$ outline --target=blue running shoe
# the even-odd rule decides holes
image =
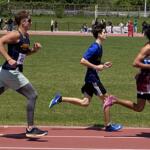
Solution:
[[[62,96],[60,94],[56,94],[52,100],[51,101],[49,105],[49,108],[51,108],[55,105],[61,102],[62,102]]]
[[[109,132],[118,131],[123,128],[123,126],[119,124],[111,124],[108,126],[106,126],[105,131]]]

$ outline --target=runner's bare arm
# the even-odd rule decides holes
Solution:
[[[3,57],[7,60],[10,65],[14,65],[13,64],[17,62],[11,58],[7,52],[6,47],[5,49],[5,44],[14,43],[16,43],[18,41],[19,37],[19,33],[15,31],[13,32],[11,32],[5,35],[0,38],[0,52]]]
[[[26,54],[29,55],[30,55],[37,52],[42,46],[41,45],[39,42],[35,42],[32,49]]]
[[[103,64],[96,65],[91,63],[87,60],[83,58],[80,60],[80,64],[81,64],[87,67],[92,68],[98,71],[102,71],[103,70],[111,67],[112,65],[112,63],[111,62],[107,62]]]
[[[150,45],[148,44],[142,48],[136,57],[133,63],[133,66],[139,68],[146,69],[150,69],[150,64],[144,64],[143,61],[146,56],[150,55]]]

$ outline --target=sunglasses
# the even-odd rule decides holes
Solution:
[[[33,21],[30,19],[26,20],[30,23]]]

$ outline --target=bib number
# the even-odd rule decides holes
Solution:
[[[24,61],[26,56],[25,54],[19,53],[19,58],[18,56],[17,64],[23,64]]]

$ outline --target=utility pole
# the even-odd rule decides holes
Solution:
[[[98,4],[96,4],[95,7],[95,21],[98,16]]]
[[[145,0],[144,9],[144,17],[147,17],[147,0]]]

